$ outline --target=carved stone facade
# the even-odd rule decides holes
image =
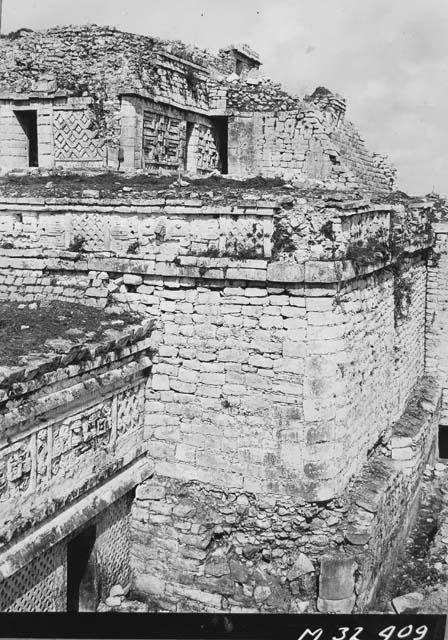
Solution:
[[[345,100],[320,87],[312,96],[302,100],[285,92],[280,86],[259,74],[260,58],[246,45],[233,45],[214,55],[198,49],[101,27],[92,26],[51,29],[45,32],[22,32],[0,42],[0,168],[52,167],[70,169],[103,167],[141,169],[153,174],[188,172],[204,175],[217,170],[236,175],[282,175],[289,179],[329,181],[340,186],[362,185],[366,189],[388,191],[393,187],[394,173],[385,160],[370,153],[352,124],[345,121]],[[54,50],[62,50],[65,54],[55,58]]]
[[[91,586],[96,606],[115,584],[129,585],[130,579],[129,550],[129,517],[133,488],[152,471],[147,460],[144,436],[145,390],[151,365],[148,355],[151,351],[150,324],[147,323],[93,351],[86,346],[73,350],[62,363],[61,357],[43,363],[40,369],[13,370],[12,376],[0,378],[1,399],[0,428],[2,434],[8,434],[0,453],[0,606],[7,611],[59,611],[73,608],[73,598],[68,595],[74,587],[73,548],[84,550],[87,543],[81,540],[85,531],[92,531],[91,548],[84,561],[91,564]]]

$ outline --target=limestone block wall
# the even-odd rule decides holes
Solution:
[[[353,186],[360,183],[362,177],[356,174],[349,165],[345,164],[339,151],[324,128],[321,114],[317,111],[297,108],[283,111],[267,111],[239,113],[229,118],[229,173],[243,176],[257,174],[268,176],[282,176],[287,179],[298,178],[325,181],[331,181],[337,185]],[[375,179],[373,172],[362,185],[369,189],[388,190],[382,182]]]
[[[37,125],[39,130],[38,151],[39,165],[43,167],[52,167],[54,162],[53,109],[52,102],[35,98],[27,101],[25,107],[22,102],[20,106],[11,101],[5,100],[0,100],[0,166],[6,169],[29,167],[28,144],[27,137],[15,112],[19,113],[23,110],[37,110]]]
[[[28,147],[29,143],[27,135],[20,124],[18,117],[22,111],[37,111],[37,131],[38,165],[44,168],[58,167],[63,168],[92,168],[105,166],[106,160],[106,149],[99,131],[99,124],[92,109],[92,100],[88,98],[75,99],[39,97],[36,93],[35,97],[22,96],[21,101],[0,100],[0,167],[7,169],[29,167]]]
[[[363,186],[375,185],[379,188],[386,191],[393,188],[395,181],[395,171],[382,157],[382,159],[368,151],[364,140],[360,135],[352,123],[348,121],[345,121],[335,128],[329,137],[339,151],[341,160]]]
[[[345,581],[344,591],[334,588],[344,575],[340,572],[326,573],[325,561],[321,565],[319,610],[326,612],[343,612],[349,610],[355,601],[358,610],[369,604],[378,588],[387,577],[394,560],[396,550],[405,541],[407,532],[414,521],[419,504],[419,490],[420,480],[427,464],[433,462],[436,451],[437,430],[440,418],[441,396],[440,381],[425,374],[414,387],[402,415],[393,425],[391,438],[387,446],[378,447],[360,473],[350,484],[347,491],[350,505],[342,524],[345,542],[337,554],[330,554],[330,558],[343,560],[343,567],[353,567],[350,579]]]
[[[316,131],[320,129],[318,116],[313,112],[304,112],[298,108],[293,111],[241,113],[229,118],[229,173],[243,176],[248,174],[281,175],[287,178],[303,176],[313,179],[327,180],[333,177],[332,147],[323,131],[321,136],[316,135]]]
[[[440,422],[442,429],[448,430],[448,391],[447,387],[448,365],[448,353],[446,336],[448,317],[448,293],[446,281],[446,275],[448,268],[448,226],[444,221],[434,225],[436,234],[434,249],[428,264],[428,299],[426,321],[427,340],[426,345],[426,365],[429,372],[442,381],[442,404]]]
[[[229,172],[239,175],[255,174],[268,175],[281,175],[288,179],[300,177],[346,185],[360,185],[368,190],[390,191],[394,184],[394,172],[387,163],[370,152],[352,123],[344,120],[344,113],[338,105],[336,114],[332,104],[331,109],[323,108],[320,104],[315,107],[308,101],[304,102],[285,93],[278,85],[253,79],[245,82],[230,83],[227,92],[226,108],[231,115],[229,119]],[[222,108],[223,97],[219,85],[212,88],[216,108]]]
[[[431,240],[423,234],[416,237],[414,246],[403,244],[410,254],[397,269],[387,257],[367,264],[345,260],[306,260],[301,263],[180,256],[177,261],[164,252],[160,260],[96,253],[49,252],[4,249],[2,295],[72,297],[103,306],[135,308],[158,321],[151,385],[146,389],[145,443],[154,462],[155,476],[138,489],[132,517],[132,560],[134,589],[150,599],[155,609],[178,610],[283,611],[351,609],[368,601],[376,565],[361,559],[370,552],[378,562],[394,539],[387,524],[393,512],[396,522],[406,526],[408,496],[413,494],[402,477],[415,456],[415,470],[428,459],[434,426],[426,429],[428,448],[419,434],[403,435],[411,440],[394,440],[394,425],[403,413],[424,371],[425,261],[421,252]],[[407,460],[398,476],[386,473],[374,516],[356,511],[360,498],[351,494],[352,483],[363,478],[383,447],[385,460]],[[362,205],[343,236],[343,220],[334,222],[345,240],[363,237],[362,216],[374,236],[379,227],[391,231],[390,209],[364,212]],[[335,593],[320,559],[342,547],[348,559],[352,593]],[[355,562],[362,567],[363,589],[355,586]],[[367,536],[364,524],[378,528],[382,536]],[[355,587],[360,596],[352,600]]]

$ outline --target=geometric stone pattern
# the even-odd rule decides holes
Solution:
[[[101,160],[103,155],[102,150],[103,142],[98,137],[98,133],[93,130],[93,121],[86,110],[76,110],[70,111],[64,110],[54,110],[54,147],[55,159],[65,161],[90,161]]]
[[[92,214],[77,214],[72,217],[72,228],[71,237],[73,240],[76,236],[80,236],[86,240],[84,248],[90,251],[105,249],[105,239],[107,224],[105,217],[98,214]]]
[[[133,491],[111,504],[97,523],[97,540],[96,544],[102,596],[106,598],[112,586],[120,583],[124,588],[130,581],[130,538],[129,534],[130,516],[130,511],[133,498]]]
[[[122,433],[141,428],[143,425],[145,393],[145,381],[136,386],[131,387],[124,391],[119,393],[117,397],[117,435],[121,435]]]
[[[111,438],[112,424],[111,399],[104,402],[82,413],[70,417],[59,423],[42,429],[31,435],[26,436],[9,448],[6,448],[0,461],[0,502],[11,501],[35,487],[41,489],[58,478],[63,479],[67,473],[77,468],[81,457],[86,451],[93,452],[101,448],[106,448]]]
[[[61,543],[56,545],[35,558],[31,562],[9,578],[0,582],[0,612],[49,612],[64,611],[66,607],[66,570],[65,545]]]
[[[209,170],[217,168],[218,159],[218,155],[215,141],[213,137],[211,128],[198,124],[197,129],[198,134],[197,141],[197,170]]]
[[[173,167],[177,168],[179,164],[180,152],[181,134],[180,130],[181,120],[177,118],[173,118],[165,115],[153,113],[145,110],[143,124],[143,146],[145,165],[156,164],[160,166]]]

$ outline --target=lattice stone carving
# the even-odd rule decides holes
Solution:
[[[211,129],[204,125],[197,125],[197,150],[196,154],[197,158],[197,169],[208,170],[218,167],[218,154],[215,141]]]
[[[77,214],[72,216],[72,226],[71,235],[72,239],[76,236],[80,236],[85,239],[86,243],[83,247],[90,251],[102,251],[106,250],[106,238],[108,234],[107,221],[103,215],[93,213],[83,214]]]
[[[103,141],[98,137],[98,133],[94,129],[94,124],[90,112],[86,109],[70,110],[54,110],[54,151],[56,161],[95,161],[102,160],[103,156]]]
[[[145,390],[145,381],[122,392],[117,395],[117,435],[133,430],[142,426],[144,414]]]
[[[97,526],[97,551],[101,577],[101,589],[103,595],[108,595],[110,588],[116,584],[126,585],[130,580],[130,529],[129,525],[131,504],[133,499],[132,493],[124,496],[109,507],[98,521]]]
[[[49,612],[64,611],[66,607],[66,558],[65,545],[61,543],[38,556],[30,563],[9,578],[0,582],[0,612]]]

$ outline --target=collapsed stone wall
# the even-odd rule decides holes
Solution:
[[[334,144],[340,155],[340,160],[352,173],[356,178],[357,183],[368,189],[374,185],[378,190],[388,191],[393,189],[395,182],[395,171],[387,162],[384,158],[371,153],[366,147],[365,142],[352,123],[348,121],[344,121],[343,123],[336,127],[330,135],[330,140]]]
[[[393,175],[388,167],[367,150],[360,136],[349,122],[341,124],[340,128],[330,133],[326,129],[325,124],[320,111],[301,107],[284,110],[260,111],[243,113],[241,109],[229,119],[229,172],[241,175],[259,173],[266,176],[282,175],[286,178],[317,180],[325,183],[347,187],[360,186],[368,191],[389,192],[394,184]]]
[[[325,505],[307,505],[292,497],[255,494],[250,491],[219,488],[196,481],[182,481],[159,476],[139,487],[133,511],[132,530],[132,562],[135,579],[133,587],[136,592],[147,597],[154,610],[179,611],[285,612],[304,612],[315,597],[320,556],[343,539],[336,533],[346,507],[343,500]]]

